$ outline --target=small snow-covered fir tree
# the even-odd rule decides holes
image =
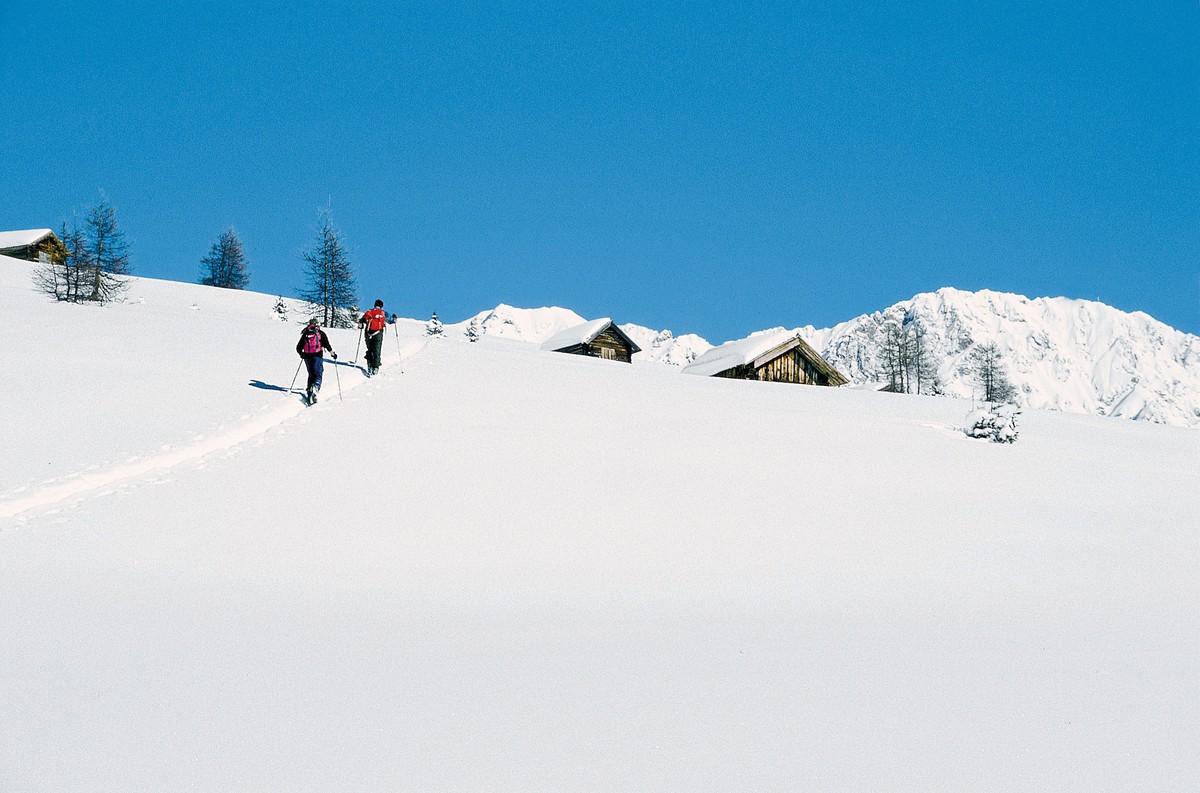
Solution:
[[[1019,435],[1016,426],[1016,418],[1021,412],[1015,404],[1009,404],[993,404],[973,411],[967,416],[965,432],[970,437],[986,439],[998,443],[1014,443]]]
[[[280,320],[286,322],[288,319],[288,308],[282,296],[279,296],[273,308],[274,312]]]
[[[443,326],[435,311],[432,315],[431,319],[426,326],[426,335],[432,337],[442,337],[444,333]]]
[[[483,335],[478,322],[477,318],[473,318],[465,332],[465,334],[468,340],[473,343],[478,342],[482,335]]]

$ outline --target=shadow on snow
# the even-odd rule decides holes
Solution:
[[[252,380],[247,384],[253,387],[265,390],[281,392],[287,393],[293,390],[286,387],[265,383],[259,380]]]

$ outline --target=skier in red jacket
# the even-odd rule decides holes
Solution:
[[[360,319],[358,325],[364,331],[366,342],[367,375],[370,376],[378,373],[381,365],[381,351],[384,333],[387,322],[387,316],[383,308],[383,300],[375,300],[373,308],[365,312]]]

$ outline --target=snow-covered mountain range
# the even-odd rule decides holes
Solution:
[[[887,318],[919,323],[925,333],[925,343],[936,361],[943,392],[969,398],[979,393],[970,373],[969,354],[978,344],[991,341],[998,345],[1010,380],[1017,389],[1020,403],[1027,407],[1128,418],[1182,426],[1200,426],[1200,338],[1178,331],[1141,312],[1128,313],[1096,301],[1061,298],[1027,298],[1019,295],[989,291],[968,292],[946,287],[828,329],[802,328],[803,333],[825,358],[856,383],[878,379],[879,361],[867,339]]]
[[[919,323],[925,334],[926,349],[935,361],[942,393],[970,399],[979,393],[971,374],[970,354],[982,342],[996,342],[1022,406],[1118,417],[1189,427],[1200,426],[1200,337],[1178,331],[1141,312],[1129,313],[1095,301],[1061,298],[1035,298],[991,291],[969,292],[945,287],[829,328],[802,327],[795,329],[834,366],[857,385],[880,381],[882,368],[875,336],[883,322]],[[474,318],[486,334],[539,343],[566,327],[586,321],[572,310],[560,308],[522,309],[501,305]],[[620,326],[643,350],[635,359],[683,367],[714,345],[697,335],[655,330],[632,323]]]
[[[463,332],[474,321],[482,334],[495,338],[502,338],[539,344],[567,328],[584,323],[586,319],[570,309],[551,307],[528,309],[517,308],[501,303],[494,309],[482,312],[462,322],[444,326],[448,332],[456,331]]]

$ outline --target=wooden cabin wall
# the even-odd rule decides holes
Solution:
[[[755,369],[747,364],[717,373],[719,377],[735,379],[754,379],[764,381],[828,386],[829,378],[819,371],[811,361],[794,349]]]
[[[631,351],[627,344],[609,328],[597,336],[590,344],[592,354],[599,357],[631,363]],[[612,351],[608,356],[604,354],[603,350]]]
[[[10,248],[5,250],[2,255],[12,258],[21,260],[34,262],[38,261],[38,249],[34,244],[25,246]]]
[[[34,260],[40,259],[39,254],[45,254],[50,261],[60,263],[66,259],[68,252],[64,244],[53,234],[52,234],[37,244],[37,251],[33,255]]]
[[[828,376],[817,369],[816,365],[808,359],[801,356],[806,373],[809,382],[815,385],[826,386],[830,386],[830,380]]]
[[[742,365],[719,372],[714,376],[730,379],[758,379],[755,372],[751,366],[747,365]]]
[[[741,365],[719,372],[715,376],[730,379],[750,379],[764,381],[827,386],[845,384],[846,379],[834,370],[833,375],[799,346],[795,346],[783,352],[756,368],[750,364]]]
[[[774,382],[782,382],[802,384],[820,384],[821,377],[808,360],[801,355],[795,350],[791,350],[769,361],[757,369],[757,379]]]

